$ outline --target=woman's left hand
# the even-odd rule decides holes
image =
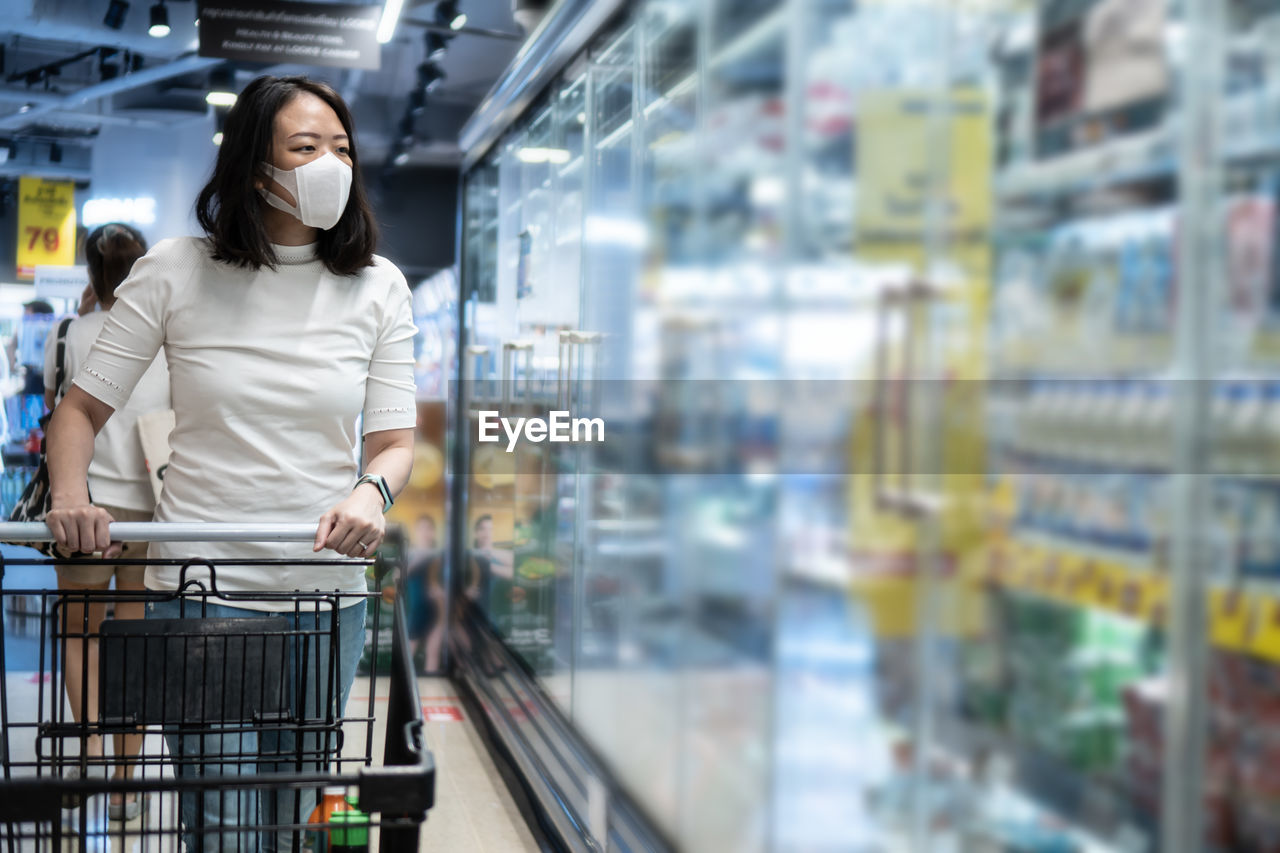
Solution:
[[[320,517],[313,549],[317,552],[325,548],[331,549],[345,556],[359,558],[371,556],[377,549],[385,535],[386,526],[381,496],[373,488],[358,488],[348,497]]]

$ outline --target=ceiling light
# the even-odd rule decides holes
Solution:
[[[379,43],[384,44],[390,42],[394,34],[403,5],[403,0],[385,0],[384,8],[376,32],[376,38]]]
[[[447,48],[448,42],[451,37],[435,31],[429,31],[425,37],[425,45],[426,59],[431,60],[440,60],[444,55]]]
[[[409,162],[410,156],[408,152],[402,151],[395,155],[392,162],[397,166],[403,166]]]
[[[167,10],[162,1],[153,5],[150,9],[150,25],[147,33],[152,37],[161,38],[168,36],[171,30],[169,24]]]
[[[224,135],[222,131],[216,131],[212,138],[212,141],[215,146],[220,146],[223,141]]]
[[[229,107],[234,105],[237,100],[235,78],[235,69],[228,65],[221,65],[211,70],[208,77],[208,92],[206,96],[206,104],[217,107]]]
[[[516,152],[518,160],[525,163],[542,163],[563,164],[568,162],[570,158],[570,152],[564,149],[560,149],[540,147],[522,147]]]
[[[426,93],[420,89],[416,89],[409,94],[409,112],[414,115],[418,115],[425,111],[426,99]]]
[[[103,21],[104,26],[114,30],[118,30],[122,28],[126,16],[129,8],[129,3],[124,0],[110,0],[107,11],[104,16]]]
[[[442,26],[446,26],[455,31],[464,27],[467,21],[467,16],[459,11],[456,0],[440,0],[436,7],[435,16],[436,23]]]

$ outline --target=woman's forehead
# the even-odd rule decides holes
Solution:
[[[344,132],[342,124],[336,112],[325,101],[313,94],[304,92],[293,98],[277,112],[275,123],[276,130],[287,134],[303,130],[309,130],[326,134],[340,134]]]

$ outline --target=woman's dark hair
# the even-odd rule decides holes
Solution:
[[[266,233],[260,196],[254,184],[263,177],[260,164],[271,161],[276,117],[281,108],[305,92],[317,96],[335,111],[347,134],[353,174],[348,204],[335,228],[317,231],[318,258],[336,275],[351,275],[372,264],[378,236],[376,223],[366,196],[360,170],[352,115],[342,98],[329,85],[300,76],[283,77],[261,76],[247,85],[226,117],[223,134],[212,176],[196,201],[196,218],[211,240],[214,258],[234,265],[256,269],[276,266],[278,260]]]
[[[100,304],[107,305],[113,300],[116,288],[128,275],[136,261],[146,253],[147,245],[144,236],[131,226],[121,223],[108,223],[95,229],[86,236],[84,249],[89,281]]]

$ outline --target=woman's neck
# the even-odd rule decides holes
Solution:
[[[285,246],[299,246],[308,245],[316,241],[318,229],[304,224],[294,216],[262,202],[263,220],[268,239],[275,244]]]

